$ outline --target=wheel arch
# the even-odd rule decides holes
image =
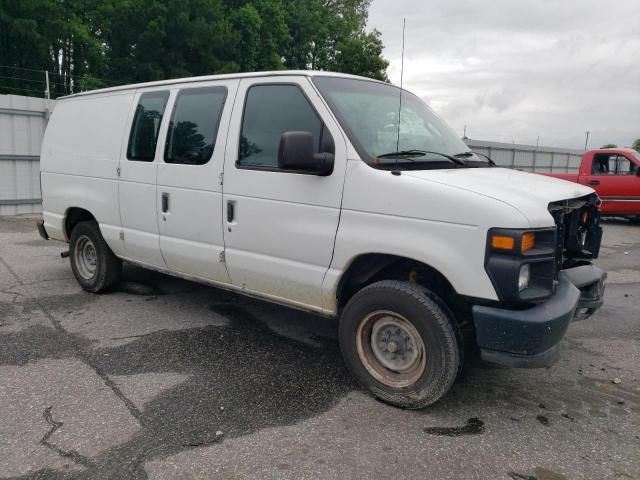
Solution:
[[[444,299],[451,295],[458,295],[450,281],[437,269],[426,263],[405,256],[383,253],[362,253],[352,259],[347,268],[340,277],[336,291],[336,298],[338,309],[343,308],[349,300],[356,292],[370,284],[382,280],[402,280],[417,283],[433,291]]]
[[[417,284],[426,288],[445,304],[451,313],[459,329],[461,346],[466,349],[471,348],[475,345],[475,331],[472,314],[472,305],[468,297],[461,295],[443,273],[436,268],[424,262],[400,255],[377,253],[365,253],[354,257],[338,281],[336,292],[336,302],[338,317],[350,299],[360,290],[373,283],[384,280],[399,280]]]
[[[63,226],[63,230],[66,240],[69,241],[71,237],[71,233],[77,224],[83,221],[90,221],[92,220],[97,222],[97,220],[93,214],[89,210],[79,207],[69,207],[65,212]]]

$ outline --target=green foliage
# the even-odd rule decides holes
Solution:
[[[365,31],[368,8],[371,0],[284,0],[287,9],[290,13],[288,20],[289,30],[292,40],[283,56],[284,64],[291,69],[329,70],[366,76],[387,81],[386,71],[388,63],[382,56],[383,45],[378,31],[369,33]]]
[[[365,27],[370,0],[1,0],[0,5],[0,92],[41,96],[44,91],[44,70],[50,71],[51,96],[118,84],[209,74],[284,69],[312,69],[340,71],[385,80],[388,63],[382,56],[383,45],[378,31],[367,32]]]
[[[100,0],[69,0],[64,2],[57,0],[8,0],[0,3],[0,65],[15,67],[25,66],[43,71],[48,70],[54,73],[51,84],[53,94],[67,92],[70,84],[71,74],[77,79],[90,72],[98,76],[104,69],[105,58],[100,33],[93,21],[99,8]],[[25,94],[31,90],[39,90],[40,96],[44,90],[44,73],[31,72],[31,75],[23,75],[20,69],[0,68],[1,86],[11,90],[5,93]]]
[[[601,149],[602,148],[604,149],[607,148],[617,148],[617,146],[616,144],[609,143],[602,145]]]
[[[639,138],[635,140],[632,145],[632,148],[639,152],[640,152],[640,138]]]

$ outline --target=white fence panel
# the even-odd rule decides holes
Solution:
[[[514,144],[466,139],[464,140],[472,151],[488,155],[495,161],[497,165],[529,172],[544,173],[548,172],[569,173],[577,173],[584,151],[552,147],[537,147],[532,145]]]
[[[42,140],[48,115],[56,102],[38,98],[10,95],[0,95],[0,215],[10,215],[26,213],[36,213],[41,211],[41,200],[39,168],[39,158]]]

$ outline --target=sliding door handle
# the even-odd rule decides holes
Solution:
[[[227,201],[227,222],[231,224],[234,220],[235,216],[235,202],[231,201]]]
[[[162,210],[163,213],[167,213],[169,209],[169,193],[165,192],[163,192],[161,196]]]

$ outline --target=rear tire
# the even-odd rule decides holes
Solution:
[[[70,239],[70,261],[72,270],[78,282],[84,290],[94,293],[98,293],[106,291],[118,281],[122,272],[122,262],[113,253],[102,236],[98,224],[94,221],[84,221],[77,224],[72,231]]]
[[[401,408],[418,409],[431,405],[444,396],[452,386],[457,376],[462,360],[459,329],[451,312],[435,294],[422,286],[407,282],[386,280],[372,284],[357,293],[348,303],[341,317],[339,328],[339,340],[343,356],[348,369],[361,385],[379,399]]]

